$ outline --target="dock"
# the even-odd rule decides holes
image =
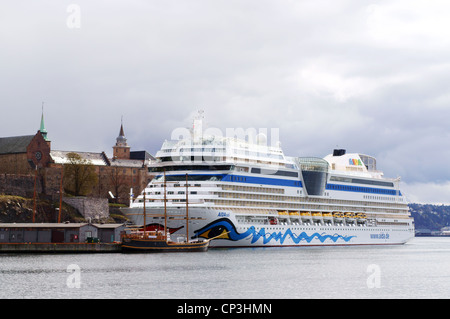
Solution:
[[[122,252],[121,243],[0,243],[0,253],[118,253]]]
[[[125,227],[123,224],[101,224],[79,223],[0,223],[0,253],[112,253],[121,252],[121,236]]]

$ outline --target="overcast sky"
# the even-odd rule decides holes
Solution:
[[[337,147],[376,156],[379,169],[388,177],[402,177],[404,191],[412,202],[450,203],[450,90],[450,2],[434,0],[400,0],[378,1],[352,0],[208,0],[46,1],[3,1],[0,7],[0,136],[31,135],[39,129],[42,101],[44,101],[45,123],[53,149],[112,153],[123,115],[125,133],[132,150],[147,150],[153,155],[176,127],[190,126],[198,108],[204,110],[207,125],[224,130],[228,128],[278,128],[285,155],[324,157]]]

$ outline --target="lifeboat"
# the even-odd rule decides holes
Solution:
[[[288,212],[286,211],[279,211],[278,214],[281,215],[288,215]]]
[[[331,212],[324,212],[323,214],[322,212],[322,216],[325,218],[332,218],[333,217]]]
[[[341,212],[333,212],[333,214],[332,214],[334,218],[338,219],[342,219],[344,216],[345,215]]]
[[[366,221],[367,215],[364,213],[357,213],[356,216],[357,220],[359,224],[364,224]]]
[[[356,216],[358,219],[366,219],[366,214],[364,213],[357,213]]]
[[[300,213],[296,211],[290,211],[289,214],[290,219],[293,225],[298,225],[300,222]]]
[[[309,212],[300,212],[301,218],[303,220],[311,220],[311,213]]]
[[[322,213],[320,212],[313,212],[312,215],[314,219],[318,219],[319,217],[321,220],[322,216]]]
[[[300,213],[302,217],[311,217],[311,213],[309,212],[302,212]]]
[[[322,213],[320,212],[312,212],[312,218],[314,223],[318,225],[321,224],[322,224],[323,220],[322,217]]]
[[[355,223],[355,213],[351,212],[347,212],[344,214],[346,223],[352,225]]]
[[[332,213],[334,220],[334,222],[337,224],[342,224],[344,220],[344,214],[341,212],[334,212]]]

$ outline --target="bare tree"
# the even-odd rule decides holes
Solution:
[[[115,202],[118,203],[120,198],[124,191],[126,192],[127,186],[127,179],[125,175],[120,173],[123,169],[124,168],[116,167],[112,167],[109,172],[109,175],[110,185],[112,188],[113,193],[115,197]]]
[[[88,160],[82,158],[79,154],[71,152],[67,154],[68,159],[69,163],[64,165],[64,188],[67,194],[71,194],[77,196],[85,196],[91,192],[93,187],[98,184],[98,177],[95,171],[94,165]]]

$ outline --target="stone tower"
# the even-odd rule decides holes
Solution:
[[[127,139],[125,137],[123,127],[123,123],[121,123],[121,125],[119,135],[116,139],[116,143],[113,147],[113,159],[130,159],[130,148],[127,143]]]

